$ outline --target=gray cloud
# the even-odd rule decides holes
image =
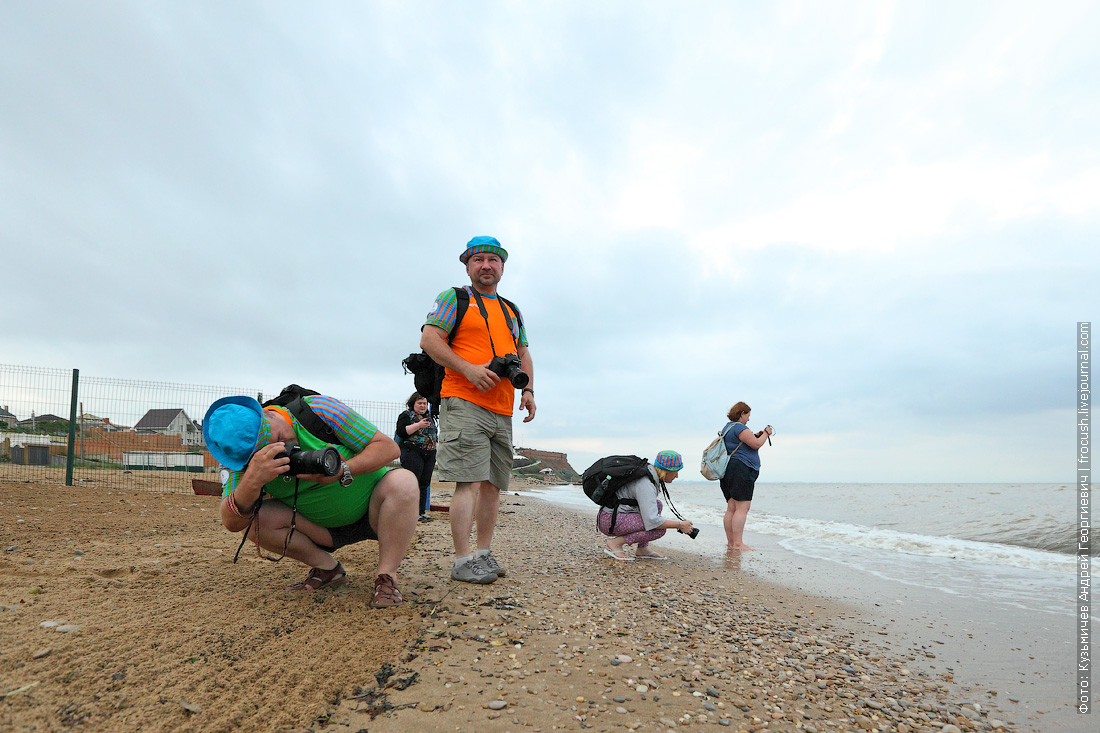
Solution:
[[[936,428],[977,437],[1020,421],[1050,431],[1073,397],[1065,380],[1074,323],[1095,312],[1097,208],[1084,193],[1099,167],[1093,7],[1071,4],[1060,18],[1019,6],[952,8],[950,22],[920,6],[798,6],[670,8],[662,4],[447,5],[259,4],[9,4],[0,9],[0,219],[7,297],[3,362],[77,367],[98,375],[219,384],[313,383],[347,397],[400,400],[412,388],[398,361],[417,347],[420,323],[438,292],[465,279],[456,255],[470,235],[494,234],[512,251],[501,290],[524,308],[535,354],[541,413],[521,434],[544,447],[568,446],[584,464],[597,457],[584,446],[642,451],[673,437],[701,449],[733,400],[743,399],[804,447],[777,460],[775,478],[841,475],[874,481],[889,462],[852,446],[831,463],[808,447],[838,431],[855,431],[880,452],[884,434],[903,444]],[[952,454],[944,476],[973,480],[1056,474],[1056,448],[1044,445],[1027,465],[983,475],[964,454]]]

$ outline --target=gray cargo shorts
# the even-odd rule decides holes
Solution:
[[[441,402],[441,407],[435,476],[437,480],[468,483],[488,480],[500,490],[506,490],[509,485],[513,460],[511,417],[497,414],[458,397],[446,397]]]

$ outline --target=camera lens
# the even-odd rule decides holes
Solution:
[[[509,378],[514,388],[521,389],[525,387],[529,384],[529,375],[517,367],[513,372],[509,374]]]
[[[322,455],[320,461],[323,475],[332,476],[338,472],[340,464],[340,457],[337,451],[331,448],[327,448],[321,451]]]
[[[317,450],[303,450],[296,445],[288,444],[286,454],[290,460],[287,474],[293,476],[308,474],[321,474],[327,476],[332,476],[337,474],[340,464],[340,457],[335,448],[329,447]]]

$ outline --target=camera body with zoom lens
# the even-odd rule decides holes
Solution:
[[[331,447],[315,450],[303,450],[297,443],[287,442],[284,447],[284,451],[275,458],[288,457],[289,461],[287,475],[291,476],[320,474],[326,476],[333,476],[338,473],[342,460],[341,456],[335,448]]]
[[[529,375],[523,371],[521,361],[518,355],[514,354],[509,354],[505,356],[495,356],[489,364],[488,369],[503,378],[508,378],[514,388],[521,389],[529,384]]]

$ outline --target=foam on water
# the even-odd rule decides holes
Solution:
[[[1063,554],[989,542],[979,542],[946,536],[933,536],[833,522],[775,516],[761,512],[751,516],[751,530],[757,532],[810,541],[826,541],[833,544],[914,555],[961,560],[1054,573],[1071,573],[1076,565],[1075,558]]]
[[[779,537],[779,545],[790,552],[840,565],[876,577],[986,603],[1055,614],[1065,614],[1073,599],[1067,590],[1076,566],[1075,556],[1011,544],[910,531],[912,527],[934,524],[937,531],[982,529],[989,537],[1001,537],[1049,526],[1049,519],[1039,522],[1023,508],[1013,517],[990,510],[988,494],[1001,495],[981,487],[971,496],[958,496],[957,487],[921,487],[923,497],[951,504],[950,511],[939,511],[935,523],[927,522],[928,502],[911,501],[912,487],[874,488],[875,504],[869,508],[852,506],[856,496],[870,492],[866,486],[800,487],[781,496],[797,512],[841,515],[863,520],[879,520],[892,526],[888,527],[757,510],[755,500],[746,530]],[[686,482],[672,489],[673,499],[682,514],[712,534],[724,545],[721,526],[725,507],[713,484]],[[554,486],[530,491],[547,501],[576,507],[595,515],[597,507],[575,486]],[[672,540],[676,548],[706,554],[713,551],[712,543],[682,543]],[[886,505],[895,497],[893,513]]]

